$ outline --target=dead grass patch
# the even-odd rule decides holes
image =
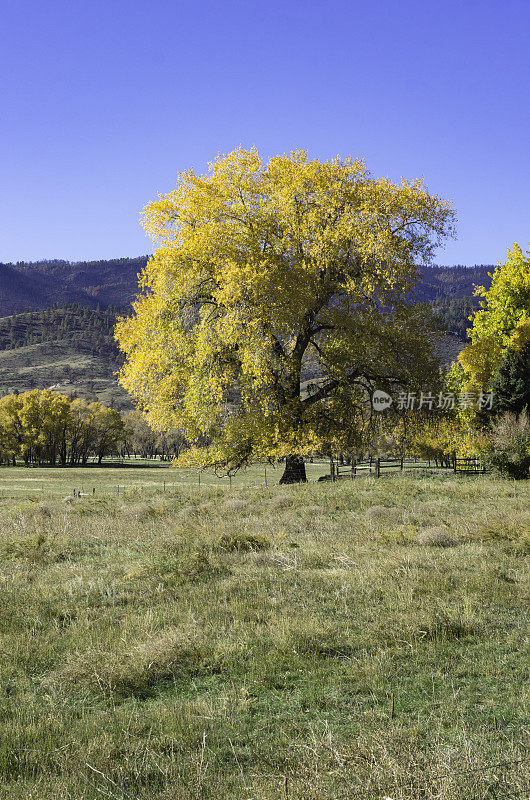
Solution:
[[[418,544],[425,546],[446,548],[447,547],[453,547],[459,544],[458,540],[452,536],[450,534],[444,527],[430,527],[422,530],[418,533],[417,540]]]

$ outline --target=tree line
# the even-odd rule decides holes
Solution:
[[[98,402],[89,402],[83,399],[75,399],[47,390],[34,390],[19,394],[12,394],[0,398],[0,463],[14,465],[21,459],[26,466],[37,465],[84,466],[93,458],[99,463],[107,456],[124,456],[159,457],[166,460],[179,455],[185,445],[185,440],[179,432],[158,433],[152,430],[138,412],[131,412],[123,417],[117,410],[105,406]]]

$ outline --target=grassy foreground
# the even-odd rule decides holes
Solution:
[[[60,494],[4,492],[1,508],[0,569],[2,605],[0,644],[1,685],[0,798],[15,800],[113,798],[121,800],[315,800],[528,798],[530,782],[528,739],[528,551],[530,540],[530,485],[486,478],[412,477],[401,476],[298,487],[212,486],[133,487],[66,501]]]

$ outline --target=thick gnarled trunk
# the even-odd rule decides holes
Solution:
[[[285,469],[279,483],[284,484],[303,483],[307,482],[305,464],[303,457],[295,455],[286,456]]]

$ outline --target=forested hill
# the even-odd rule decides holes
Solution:
[[[70,304],[65,306],[20,313],[0,318],[0,395],[37,389],[53,388],[63,394],[83,397],[89,401],[98,400],[109,406],[129,411],[132,405],[131,400],[117,382],[115,374],[123,360],[114,340],[113,333],[116,320],[117,308],[111,307],[101,310],[90,309],[85,305]]]
[[[49,342],[67,341],[72,348],[101,359],[112,369],[117,369],[123,364],[123,359],[114,340],[114,329],[118,312],[116,308],[110,307],[102,311],[75,304],[71,304],[61,307],[57,306],[43,310],[22,313],[0,318],[0,351],[18,349]]]
[[[138,257],[73,263],[57,260],[10,264],[0,264],[0,316],[6,316],[30,309],[41,309],[74,303],[94,309],[113,306],[124,310],[137,295],[138,275],[147,262],[147,255]],[[424,267],[423,278],[416,290],[416,298],[423,302],[439,304],[472,297],[474,284],[489,286],[488,272],[494,270],[492,264],[471,267],[457,266],[440,266]]]
[[[416,288],[415,295],[417,300],[427,303],[456,300],[473,297],[473,285],[489,287],[491,283],[490,273],[495,269],[495,265],[477,265],[470,267],[459,265],[455,266],[434,266],[424,267],[422,279]]]
[[[449,332],[457,335],[463,342],[466,338],[467,330],[470,326],[469,318],[473,311],[477,309],[480,299],[474,295],[474,285],[489,288],[491,284],[490,274],[494,269],[493,265],[486,266],[481,265],[472,267],[456,266],[450,267],[444,266],[424,267],[422,280],[416,288],[415,295],[417,300],[430,304],[444,326]]]
[[[92,309],[114,307],[123,309],[130,305],[138,291],[138,274],[147,263],[147,255],[134,258],[125,258],[109,260],[72,263],[60,260],[33,262],[18,262],[14,264],[0,264],[0,316],[6,316],[30,309],[41,309],[75,303]]]

